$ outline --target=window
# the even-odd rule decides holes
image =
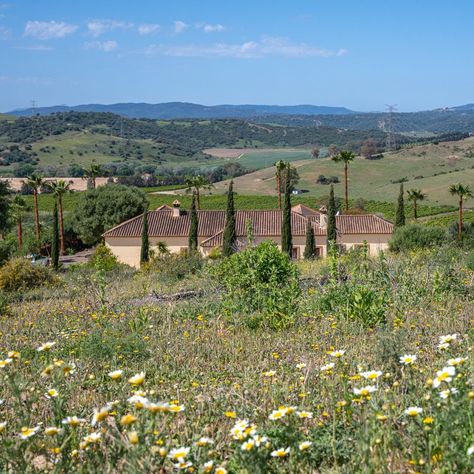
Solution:
[[[292,250],[292,258],[294,259],[298,259],[299,257],[299,248],[297,247],[293,247]]]

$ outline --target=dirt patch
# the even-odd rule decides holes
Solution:
[[[64,180],[71,183],[70,189],[76,191],[83,191],[87,190],[87,181],[80,178],[56,177],[45,177],[45,181],[58,179]],[[25,178],[0,178],[0,180],[5,181],[9,181],[12,189],[16,191],[20,190]],[[101,186],[107,184],[108,178],[98,177],[96,180],[96,186]]]
[[[204,153],[211,156],[221,158],[239,158],[247,151],[249,150],[245,149],[240,149],[218,148],[209,148],[211,149],[207,149],[203,150],[203,154]]]

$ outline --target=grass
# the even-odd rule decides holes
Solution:
[[[465,255],[450,248],[436,252],[399,256],[388,255],[385,260],[363,260],[350,255],[335,263],[349,275],[348,280],[302,290],[295,326],[279,331],[252,329],[222,310],[217,283],[206,269],[179,281],[159,270],[145,273],[122,268],[106,274],[82,267],[61,275],[62,285],[10,295],[10,308],[1,318],[0,351],[4,360],[11,353],[11,361],[3,364],[0,398],[4,400],[1,413],[0,468],[6,472],[32,472],[40,468],[58,472],[174,472],[173,464],[182,464],[182,472],[276,473],[291,472],[372,472],[469,473],[473,465],[467,449],[474,443],[474,395],[472,385],[472,340],[474,274],[465,267]],[[326,310],[322,299],[330,288],[337,292],[357,281],[364,281],[366,288],[386,292],[385,323],[371,328],[346,314],[346,304]],[[194,300],[159,304],[133,302],[153,291],[168,294],[187,289],[201,289],[203,296]],[[326,262],[299,263],[300,276],[316,281],[329,273]],[[450,359],[456,375],[437,384],[432,382]],[[437,348],[441,337],[454,334],[450,341],[444,350]],[[399,360],[404,354],[416,356],[412,364],[403,365]],[[37,351],[47,341],[56,343],[50,350]],[[119,369],[124,373],[114,381],[108,374]],[[189,448],[179,461],[175,449]],[[355,390],[368,386],[375,391],[358,394]],[[412,416],[405,412],[410,407],[421,409]]]
[[[384,158],[379,160],[367,160],[360,158],[349,164],[349,185],[351,198],[361,198],[379,201],[395,201],[399,190],[398,180],[406,178],[405,189],[418,188],[428,195],[429,202],[433,205],[449,205],[453,203],[453,198],[449,192],[449,185],[458,182],[472,182],[474,178],[474,137],[460,142],[449,142],[419,146],[385,154]],[[341,182],[335,185],[336,195],[343,196],[343,166],[328,159],[294,161],[294,164],[301,178],[297,186],[309,191],[310,195],[317,197],[328,194],[328,185],[315,184],[319,175],[337,176]],[[274,194],[276,186],[274,166],[235,179],[235,185],[242,194]],[[224,183],[217,186],[218,189],[224,189]]]

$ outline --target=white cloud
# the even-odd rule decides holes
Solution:
[[[138,31],[140,35],[147,35],[152,34],[156,32],[160,29],[160,25],[158,24],[142,24],[138,26]]]
[[[178,20],[174,22],[174,29],[175,33],[180,33],[184,31],[188,28],[189,28],[189,25],[182,21]]]
[[[224,43],[216,43],[209,45],[198,45],[194,44],[186,45],[152,45],[147,48],[146,53],[151,55],[155,54],[168,56],[181,57],[222,57],[245,58],[260,58],[270,56],[275,56],[293,58],[328,57],[342,56],[348,53],[346,49],[330,50],[302,43],[293,43],[283,38],[279,38],[264,36],[258,41],[250,41],[236,44]]]
[[[94,37],[97,37],[109,31],[120,29],[128,29],[133,27],[134,24],[116,20],[105,19],[100,20],[92,20],[87,23],[88,33]]]
[[[108,53],[113,51],[118,47],[118,43],[117,42],[112,40],[107,40],[109,41],[97,41],[85,43],[85,48],[87,49],[96,50]]]
[[[213,24],[204,24],[202,28],[203,28],[203,31],[207,33],[218,32],[222,32],[226,29],[225,28],[223,25],[219,24],[211,25]]]
[[[45,40],[57,38],[61,38],[74,33],[79,26],[63,22],[49,21],[27,21],[25,28],[24,35],[32,37],[41,40]]]
[[[9,39],[11,36],[11,30],[8,28],[2,25],[0,25],[0,39]]]

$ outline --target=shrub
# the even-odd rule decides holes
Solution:
[[[248,317],[247,322],[254,326],[265,324],[274,329],[285,327],[294,322],[294,315],[297,310],[300,293],[297,268],[287,255],[279,250],[275,243],[267,241],[255,247],[233,255],[224,261],[217,267],[216,274],[219,281],[224,287],[224,305],[230,312],[244,314]]]
[[[446,236],[445,232],[443,229],[436,227],[428,227],[414,224],[416,225],[407,225],[396,229],[389,244],[391,251],[398,252],[418,249],[421,248],[429,248],[439,246],[445,242]]]
[[[191,274],[195,274],[202,269],[204,262],[202,256],[197,252],[190,252],[184,251],[178,254],[172,254],[168,252],[159,254],[151,258],[150,262],[143,265],[142,269],[147,272],[155,272],[159,273],[166,278],[173,280],[180,280]]]
[[[84,193],[75,210],[73,216],[74,230],[80,238],[85,244],[92,245],[99,242],[104,231],[126,220],[141,214],[145,210],[146,198],[142,191],[136,188],[113,184],[109,184],[88,191]]]
[[[101,243],[96,248],[89,262],[93,267],[105,270],[106,271],[110,271],[116,268],[118,264],[117,258],[113,254],[110,249],[105,244]]]
[[[29,260],[20,257],[11,260],[4,265],[0,270],[0,288],[7,291],[18,291],[56,283],[57,279],[49,269],[43,266],[32,264]]]
[[[474,246],[474,222],[463,222],[462,229],[462,240],[461,242],[464,247],[471,248]],[[451,240],[459,244],[458,237],[458,222],[453,222],[448,229],[448,235]]]

